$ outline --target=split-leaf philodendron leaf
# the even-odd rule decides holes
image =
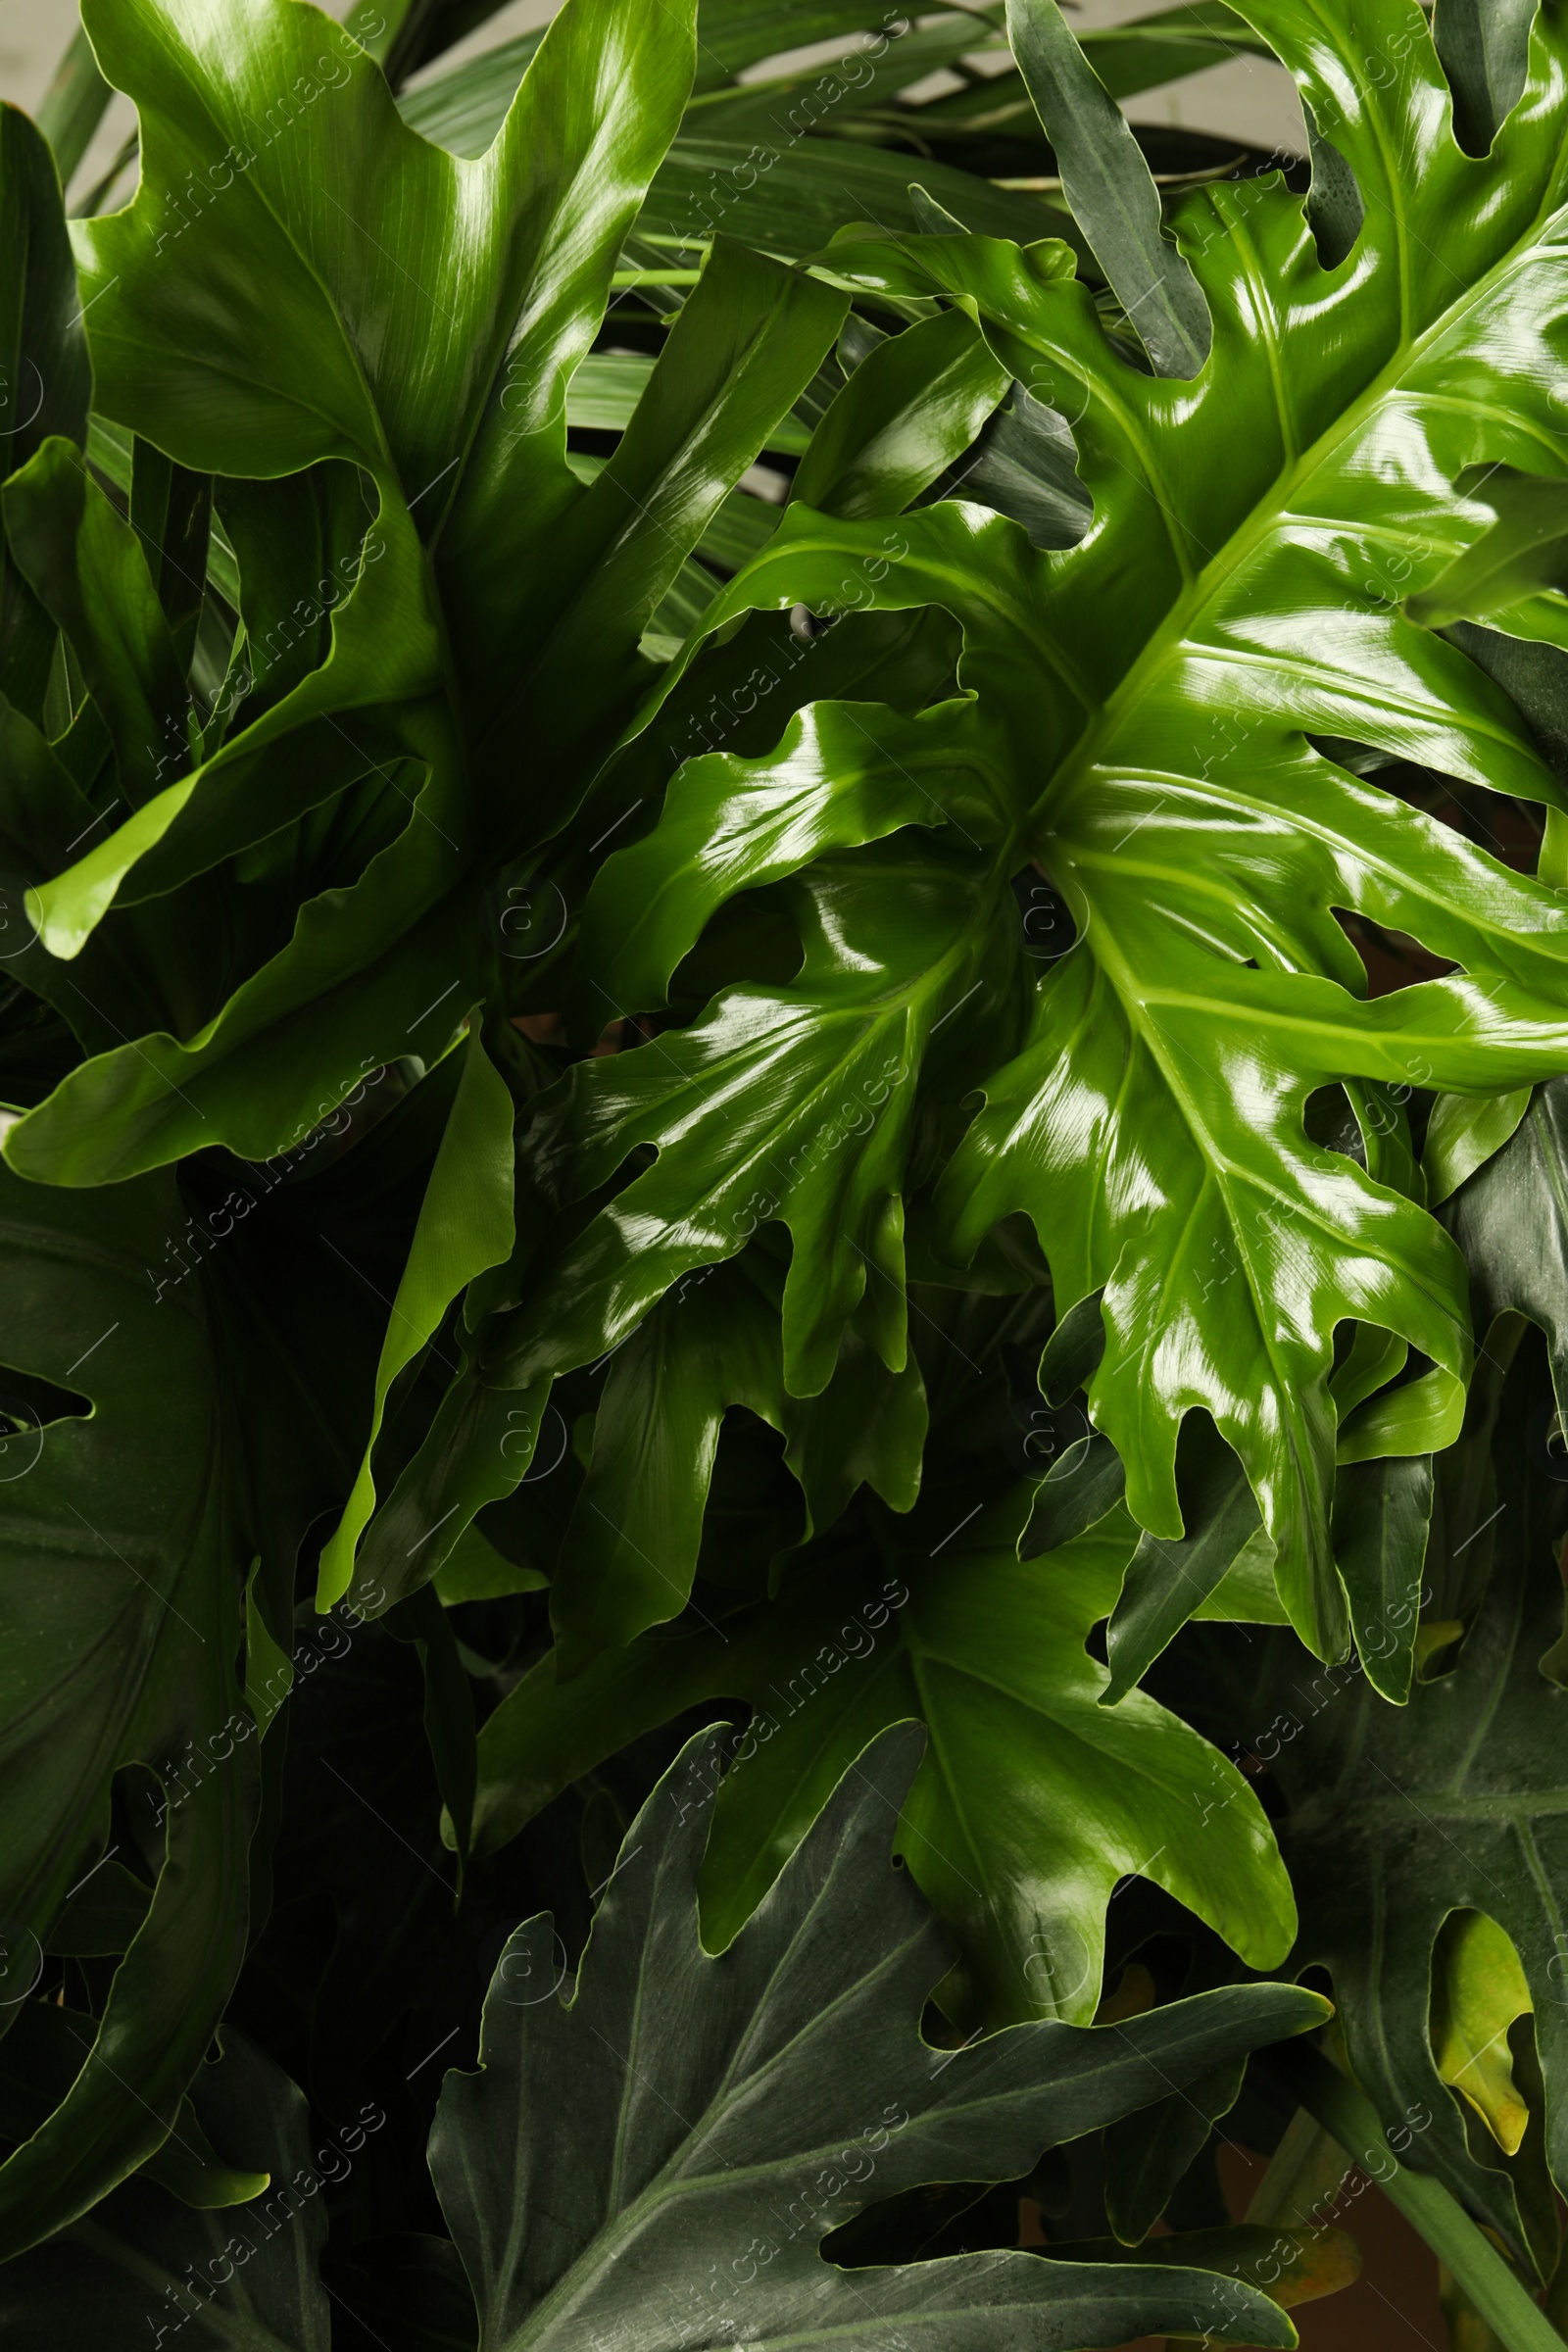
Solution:
[[[1079,35],[1054,0],[906,20],[871,0],[571,0],[486,48],[493,1],[93,0],[38,120],[0,111],[0,2323],[69,2347],[161,2335],[217,2352],[684,2352],[1108,2348],[1142,2332],[1284,2343],[1282,2306],[1352,2276],[1355,2248],[1311,2219],[1345,2168],[1285,2093],[1396,2135],[1391,2182],[1506,2352],[1542,2352],[1568,2317],[1556,2192],[1568,2182],[1559,1839],[1568,1312],[1568,0],[1203,0]],[[1283,60],[1303,103],[1300,165],[1122,113],[1121,98],[1238,53]],[[1245,2227],[1223,2228],[1222,2138],[1279,2150]],[[1284,2042],[1327,2014],[1300,1971],[1326,1971],[1358,2084]],[[135,132],[115,161],[83,160],[113,89]]]
[[[129,1766],[143,1774],[143,1874],[127,1881],[121,1924],[80,1948],[125,1954],[60,2106],[0,2166],[0,2247],[12,2252],[87,2208],[161,2146],[184,2087],[220,2019],[245,1952],[263,1728],[289,1690],[285,1656],[264,1690],[254,1616],[245,1683],[235,1677],[252,1561],[260,1560],[250,1605],[287,1644],[298,1550],[308,1524],[342,1494],[365,1435],[355,1399],[367,1396],[379,1331],[374,1296],[398,1262],[418,1197],[408,1198],[442,1092],[439,1082],[382,1123],[354,1175],[254,1170],[226,1161],[188,1201],[167,1172],[86,1195],[0,1176],[0,1250],[8,1308],[4,1539],[0,1545],[0,1748],[8,1796],[0,1829],[0,1917],[6,1919],[12,1999],[31,1991],[47,1952],[82,1943],[62,1925],[110,1845],[112,1782]]]
[[[655,1634],[560,1686],[547,1659],[515,1687],[481,1731],[474,1839],[481,1849],[504,1843],[567,1781],[596,1766],[615,1739],[721,1694],[748,1699],[754,1716],[717,1802],[704,1879],[705,1926],[723,1940],[756,1909],[858,1750],[891,1721],[921,1715],[931,1742],[899,1825],[898,1849],[962,1950],[943,2000],[967,2022],[1093,2016],[1101,1994],[1107,1904],[1121,1876],[1137,1873],[1170,1891],[1256,1966],[1272,1966],[1289,1946],[1296,1913],[1268,1824],[1243,1777],[1175,1716],[1137,1690],[1104,1707],[1106,1673],[1085,1650],[1092,1624],[1108,1613],[1138,1535],[1124,1510],[1114,1509],[1088,1534],[1032,1563],[1016,1557],[1027,1495],[964,1530],[923,1523],[929,1541],[847,1579],[840,1565],[793,1577],[788,1594],[767,1608],[673,1639]]]
[[[1562,1918],[1564,1786],[1563,1588],[1547,1531],[1560,1517],[1552,1482],[1540,1471],[1534,1397],[1550,1392],[1523,1349],[1455,1458],[1441,1544],[1427,1562],[1428,1616],[1460,1645],[1456,1659],[1437,1657],[1403,1708],[1389,1707],[1354,1661],[1323,1669],[1305,1656],[1290,1633],[1204,1635],[1222,1655],[1239,1738],[1277,1778],[1290,1803],[1280,1837],[1302,1917],[1291,1968],[1327,1967],[1352,2069],[1388,2123],[1419,2116],[1410,2164],[1438,2176],[1520,2252],[1545,2238],[1544,2270],[1556,2251],[1548,2189],[1544,2224],[1530,2210],[1542,2202],[1542,2156],[1563,2177],[1568,2058]],[[1514,1948],[1490,2040],[1506,2075],[1510,2021],[1530,2008],[1546,2098],[1534,2126],[1540,2147],[1520,2129],[1466,2130],[1464,2110],[1445,2082],[1485,2101],[1485,2079],[1440,2064],[1453,2031],[1439,1963],[1463,1915],[1475,1913]],[[1414,1608],[1408,1600],[1383,1623],[1378,1648],[1394,1649]],[[1484,1597],[1462,1617],[1467,1580]]]
[[[724,1753],[716,1732],[692,1740],[630,1827],[568,1998],[564,1997],[549,1915],[519,1927],[501,1957],[485,2007],[478,2075],[448,2075],[430,2144],[431,2171],[479,2308],[482,2343],[512,2352],[623,2339],[660,2352],[698,2340],[825,2348],[849,2337],[865,2347],[939,2346],[950,2352],[1120,2344],[1138,2333],[1178,2328],[1285,2344],[1290,2329],[1257,2292],[1208,2273],[1104,2264],[1058,2264],[1019,2250],[867,2270],[835,2267],[818,2242],[868,2205],[926,2181],[1021,2176],[1042,2153],[1195,2079],[1225,2053],[1298,2032],[1324,2014],[1316,1995],[1286,1985],[1210,1992],[1119,2027],[1020,2024],[957,2051],[932,2048],[918,2031],[922,2003],[948,1963],[945,1939],[908,1876],[889,1869],[891,1835],[920,1751],[920,1734],[905,1725],[852,1757],[815,1827],[737,1938],[713,1957],[699,1936],[697,1876]]]
[[[66,2352],[176,2338],[189,2352],[330,2352],[332,2304],[318,2273],[326,2232],[320,2167],[333,2179],[386,2121],[385,2114],[356,2117],[329,2150],[313,2141],[306,2102],[298,2087],[259,2051],[227,2032],[220,2059],[200,2067],[194,2090],[203,2126],[259,2170],[263,2192],[225,2210],[197,2212],[146,2180],[128,2181],[89,2217],[0,2271],[0,2320],[18,2342],[46,2342]]]
[[[1069,417],[1095,520],[1077,547],[1038,553],[1014,524],[954,499],[891,519],[841,523],[799,507],[714,606],[714,625],[753,609],[942,606],[963,628],[957,694],[907,719],[852,706],[809,711],[770,758],[704,757],[675,776],[656,829],[608,858],[587,901],[584,969],[617,1004],[652,1008],[714,909],[740,890],[785,884],[805,957],[792,985],[728,989],[679,1037],[570,1074],[530,1140],[535,1183],[562,1204],[606,1184],[635,1152],[632,1180],[524,1277],[522,1303],[484,1360],[491,1380],[535,1380],[616,1339],[680,1271],[737,1250],[760,1217],[786,1222],[795,1247],[785,1302],[786,1379],[807,1394],[825,1383],[844,1322],[866,1292],[890,1366],[902,1361],[902,1205],[977,1088],[982,1105],[938,1172],[939,1246],[959,1266],[1010,1212],[1034,1219],[1062,1310],[1101,1288],[1106,1339],[1089,1407],[1125,1461],[1129,1507],[1155,1537],[1181,1535],[1173,1466],[1180,1416],[1204,1406],[1252,1482],[1290,1617],[1320,1656],[1336,1655],[1350,1630],[1331,1538],[1335,1461],[1425,1453],[1454,1437],[1473,1352],[1460,1255],[1423,1207],[1407,1152],[1391,1152],[1411,1087],[1493,1095],[1549,1073],[1568,1056],[1568,921],[1553,882],[1520,873],[1317,748],[1356,745],[1557,810],[1563,796],[1523,720],[1485,669],[1400,610],[1492,517],[1451,486],[1478,464],[1543,467],[1561,446],[1553,389],[1568,359],[1562,26],[1537,22],[1523,93],[1484,159],[1462,152],[1441,65],[1412,0],[1375,0],[1354,21],[1291,0],[1254,0],[1241,12],[1293,70],[1320,133],[1353,170],[1365,216],[1352,249],[1326,269],[1302,207],[1277,175],[1190,192],[1171,219],[1212,319],[1212,350],[1190,382],[1144,373],[1107,334],[1063,247],[955,233],[842,236],[820,259],[837,283],[966,309],[1017,380]],[[1374,1000],[1341,911],[1411,935],[1452,970]],[[1416,1348],[1425,1375],[1339,1410],[1329,1385],[1340,1325],[1360,1325],[1388,1379]],[[1072,935],[1030,957],[1009,886],[1033,861],[1064,900]],[[1344,1083],[1358,1107],[1365,1162],[1308,1141],[1307,1099]],[[1398,71],[1374,75],[1362,58],[1396,48]]]
[[[357,787],[377,809],[356,859],[246,936],[207,1017],[96,1054],[11,1134],[11,1163],[47,1182],[110,1182],[218,1140],[260,1156],[296,1138],[374,1060],[416,1050],[430,1060],[514,955],[506,887],[571,813],[654,670],[637,641],[688,551],[815,368],[843,317],[844,297],[737,245],[716,245],[611,461],[586,487],[566,461],[566,392],[604,318],[619,246],[678,119],[693,74],[692,2],[640,14],[600,0],[569,0],[549,30],[492,146],[474,162],[449,156],[403,123],[382,74],[352,36],[296,0],[212,9],[184,0],[89,0],[89,26],[105,69],[138,105],[142,181],[130,207],[74,231],[100,410],[188,467],[276,484],[238,518],[293,534],[302,469],[325,492],[349,466],[369,489],[369,510],[336,530],[318,578],[310,540],[270,546],[271,581],[237,527],[245,641],[220,741],[189,743],[178,725],[131,813],[106,807],[96,838],[29,901],[46,952],[74,959],[111,910],[154,899],[214,868],[243,895]],[[314,631],[323,656],[275,695],[293,649]]]

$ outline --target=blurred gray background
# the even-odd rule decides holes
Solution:
[[[1132,121],[1244,138],[1252,144],[1298,154],[1306,151],[1300,109],[1291,78],[1272,61],[1239,58],[1175,84],[1146,92],[1126,103]],[[0,0],[0,95],[30,111],[35,107],[77,24],[77,0]],[[447,53],[442,64],[549,20],[557,0],[509,0],[509,5],[467,40]],[[77,185],[86,186],[106,167],[134,123],[128,101],[117,98],[87,154]],[[1073,22],[1084,26],[1110,24],[1154,12],[1160,0],[1085,0],[1073,13]],[[837,39],[819,46],[824,57],[838,54],[846,44]]]

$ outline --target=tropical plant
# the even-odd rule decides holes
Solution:
[[[90,0],[39,121],[0,112],[0,966],[6,1518],[0,1533],[0,2309],[21,2339],[261,2347],[783,2344],[1113,2345],[1150,2328],[1285,2345],[1291,2307],[1354,2276],[1347,2202],[1372,2174],[1440,2254],[1454,2343],[1548,2347],[1568,2321],[1560,1757],[1568,1030],[1567,15],[1551,1],[1204,0],[1077,38],[1053,0],[907,21],[862,0],[566,0],[547,28],[473,49],[489,0],[414,0],[334,23],[303,0]],[[1284,65],[1303,101],[1303,161],[1129,125],[1115,100],[1239,54]],[[111,88],[133,103],[136,136],[84,186]],[[1272,2158],[1244,2215],[1216,2169],[1227,2139]]]

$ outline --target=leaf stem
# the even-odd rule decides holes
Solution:
[[[1493,2243],[1440,2180],[1402,2167],[1390,2143],[1370,2099],[1320,2051],[1300,2042],[1269,2051],[1268,2068],[1377,2183],[1446,2264],[1478,2313],[1487,2321],[1508,2352],[1561,2352],[1564,2341]]]

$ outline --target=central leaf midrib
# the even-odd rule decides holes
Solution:
[[[166,2298],[181,2290],[191,2295],[195,2309],[187,2308],[178,2326],[202,2309],[195,2299],[195,2290],[155,2257],[144,2255],[126,2239],[116,2234],[89,2216],[74,2224],[64,2235],[150,2291],[162,2284]],[[220,2323],[224,2328],[224,2341],[236,2352],[297,2352],[296,2340],[278,2335],[257,2313],[247,2299],[244,2307],[220,2309]]]
[[[395,481],[398,475],[385,435],[384,423],[357,342],[351,334],[337,298],[311,255],[305,250],[277,209],[265,185],[265,176],[247,184],[254,188],[259,204],[322,299],[342,349],[347,353],[379,442],[382,457]],[[209,98],[206,80],[192,85],[200,105],[216,136],[221,136],[232,152],[222,115]],[[282,396],[335,425],[337,421],[288,391]],[[368,234],[345,208],[339,207],[363,236]],[[247,121],[253,120],[242,104],[238,113]]]
[[[1274,1348],[1271,1327],[1250,1255],[1243,1246],[1240,1215],[1230,1188],[1231,1162],[1212,1135],[1194,1098],[1180,1081],[1161,1040],[1156,1042],[1157,1025],[1143,1018],[1147,1002],[1133,994],[1132,973],[1116,946],[1114,933],[1103,919],[1099,930],[1102,945],[1097,960],[1115,991],[1131,1035],[1140,1041],[1158,1070],[1199,1151],[1204,1170],[1203,1183],[1212,1182],[1220,1198],[1252,1303],[1253,1316],[1261,1345],[1279,1387],[1284,1426],[1292,1432],[1290,1453],[1298,1481],[1310,1488],[1310,1459],[1302,1454],[1298,1435],[1300,1422],[1293,1383],[1286,1377]]]
[[[662,2207],[685,2198],[721,2193],[752,2180],[765,2180],[812,2165],[842,2143],[844,2134],[837,2130],[817,2145],[751,2164],[727,2165],[723,2172],[676,2178],[675,2168],[694,2141],[712,2139],[725,2119],[725,2110],[754,2089],[756,2076],[725,2095],[722,2086],[710,2096],[698,2124],[689,2126],[686,2139],[670,2153],[648,2185],[601,2230],[507,2338],[504,2352],[517,2352],[563,2320],[619,2257],[612,2250],[616,2242],[629,2246]],[[863,1994],[876,1978],[903,1962],[906,1946],[904,1942],[883,1954],[867,1974],[857,1979],[823,2009],[816,2011],[803,2033],[812,2033],[844,2003]],[[776,2067],[779,2052],[766,2064]]]
[[[990,925],[1000,895],[1000,883],[994,879],[990,887],[977,892],[974,909],[958,928],[950,948],[934,962],[879,991],[861,1005],[828,1009],[829,1015],[856,1026],[852,1053],[879,1030],[909,1017],[923,997],[939,1001],[951,967],[970,957]],[[689,1224],[700,1210],[720,1205],[738,1183],[761,1170],[788,1184],[789,1176],[778,1172],[774,1159],[819,1099],[842,1083],[844,1067],[851,1054],[837,1054],[829,1070],[789,1106],[788,1113],[743,1157],[730,1163],[717,1182],[689,1204],[682,1221]],[[802,1001],[780,993],[772,999],[798,1014]],[[660,1159],[688,1139],[680,1136],[673,1147],[660,1146]],[[694,1083],[692,1074],[685,1074],[677,1092]],[[635,1137],[634,1142],[660,1142],[657,1135]],[[1005,857],[998,861],[998,872],[1010,871]],[[766,1055],[769,1040],[760,1040],[759,1052]],[[657,1103],[651,1112],[657,1122],[662,1114]]]
[[[1539,245],[1544,217],[1539,212],[1519,238],[1456,301],[1417,336],[1401,338],[1382,368],[1361,392],[1294,463],[1284,465],[1264,495],[1174,601],[1124,676],[1105,699],[1100,712],[1053,773],[1029,812],[1031,826],[1046,812],[1065,785],[1099,760],[1102,751],[1126,716],[1150,697],[1166,668],[1187,648],[1192,619],[1218,596],[1250,556],[1296,508],[1294,493],[1320,470],[1343,444],[1359,432],[1378,406],[1393,395],[1410,367]]]
[[[1223,1196],[1235,1230],[1229,1180],[1233,1177],[1258,1192],[1266,1192],[1281,1209],[1314,1224],[1327,1242],[1344,1239],[1329,1219],[1309,1201],[1271,1186],[1210,1139],[1208,1129],[1193,1105],[1187,1123],[1205,1153],[1205,1164]],[[1155,1004],[1214,1017],[1211,1001],[1175,990],[1152,990],[1137,1000],[1140,1011]],[[1265,1020],[1271,1028],[1300,1029],[1315,1037],[1322,1035],[1323,1021],[1249,1006],[1247,1016],[1254,1025]],[[1170,1074],[1171,1066],[1150,1037],[1148,1024],[1134,1022],[1129,1014],[1129,1028],[1135,1028],[1186,1114],[1192,1099]],[[1393,1251],[1362,1235],[1356,1244],[1361,1253],[1376,1255],[1385,1266],[1395,1263]],[[1406,1272],[1405,1279],[1451,1320],[1451,1313],[1413,1273]],[[1126,1004],[1114,973],[1106,972],[1120,1000]],[[1224,1006],[1222,1016],[1234,1016],[1237,1008]],[[1109,929],[1102,923],[1102,937]]]
[[[1152,696],[1167,669],[1184,654],[1194,618],[1216,598],[1296,504],[1298,488],[1316,475],[1343,445],[1357,435],[1425,351],[1450,332],[1466,311],[1475,308],[1539,242],[1543,215],[1538,213],[1523,235],[1417,337],[1403,336],[1373,379],[1298,459],[1282,467],[1270,489],[1176,600],[1100,713],[1048,782],[1030,813],[1031,826],[1094,765],[1130,712]],[[1131,1034],[1140,1040],[1158,1069],[1206,1167],[1213,1170],[1253,1301],[1254,1318],[1271,1365],[1279,1371],[1250,1254],[1242,1246],[1235,1205],[1223,1173],[1225,1160],[1147,1015],[1148,1007],[1127,959],[1118,951],[1102,907],[1089,898],[1091,910],[1102,917],[1096,958],[1114,988]],[[1298,1417],[1287,1407],[1286,1421],[1296,1434],[1291,1448],[1298,1478],[1306,1466],[1299,1452]]]

